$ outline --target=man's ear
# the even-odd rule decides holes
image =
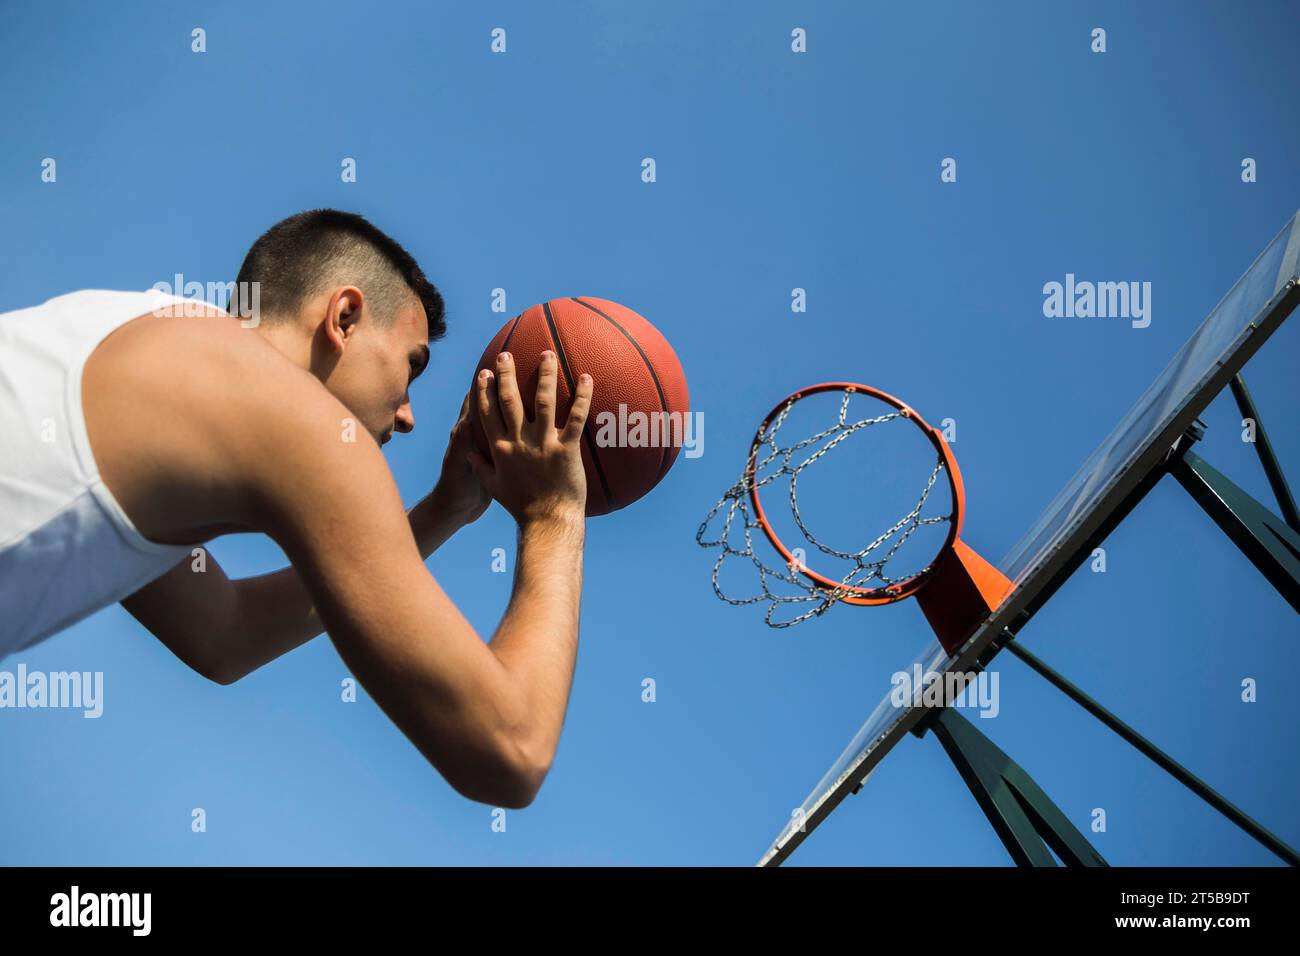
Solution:
[[[341,343],[346,341],[353,333],[361,318],[364,298],[360,290],[354,286],[347,286],[336,289],[330,300],[328,319],[330,337]]]

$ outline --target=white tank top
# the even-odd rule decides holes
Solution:
[[[82,407],[81,383],[84,364],[97,345],[119,326],[140,315],[184,300],[166,293],[89,290],[59,296],[35,307],[0,314],[0,658],[39,642],[109,604],[117,602],[167,571],[190,553],[190,548],[153,543],[141,535],[102,482],[88,441]]]

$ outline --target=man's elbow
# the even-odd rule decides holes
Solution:
[[[525,809],[533,803],[540,789],[541,780],[523,776],[517,776],[507,779],[498,799],[493,801],[494,805],[509,809]]]
[[[457,791],[467,798],[483,804],[511,809],[525,809],[533,803],[549,770],[549,764],[534,758],[523,747],[509,746],[499,755],[460,780],[449,781]]]
[[[218,658],[214,660],[197,660],[193,659],[185,661],[192,670],[208,680],[219,685],[228,686],[235,683],[245,675],[244,669],[236,666],[234,662]]]
[[[530,805],[536,798],[550,770],[553,754],[535,742],[529,741],[517,744],[511,748],[507,762],[514,768],[510,776],[513,784],[512,804],[501,804],[509,808],[522,809]]]
[[[213,682],[222,686],[228,686],[233,684],[240,680],[243,675],[232,671],[217,671],[203,674],[206,678]]]
[[[226,642],[206,631],[177,627],[170,624],[161,627],[157,622],[149,622],[146,626],[152,635],[172,653],[177,660],[202,677],[214,683],[225,686],[236,682],[248,672],[234,659],[225,646]]]

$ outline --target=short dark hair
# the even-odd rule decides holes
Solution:
[[[252,282],[259,283],[259,310],[271,321],[296,314],[308,298],[333,284],[355,284],[367,298],[369,311],[381,326],[393,322],[397,310],[413,295],[422,303],[427,317],[429,342],[442,338],[446,331],[444,300],[434,284],[429,281],[415,259],[398,243],[360,215],[332,209],[316,209],[298,213],[275,224],[255,241],[244,259],[236,281],[236,296]]]

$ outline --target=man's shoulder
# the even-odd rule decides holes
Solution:
[[[339,403],[312,375],[292,362],[255,330],[242,327],[239,320],[214,309],[200,316],[146,313],[125,324],[102,342],[85,366],[82,397],[90,440],[107,484],[137,522],[161,541],[183,540],[197,528],[221,526],[240,517],[243,494],[273,465],[292,473],[311,467],[313,451],[298,436],[303,419],[337,418]]]
[[[151,380],[179,400],[188,393],[201,400],[208,394],[218,394],[237,384],[246,389],[298,385],[315,380],[276,349],[264,337],[221,309],[193,300],[157,300],[157,307],[141,314],[119,328],[96,349],[99,360],[112,366],[115,375],[138,386]]]

